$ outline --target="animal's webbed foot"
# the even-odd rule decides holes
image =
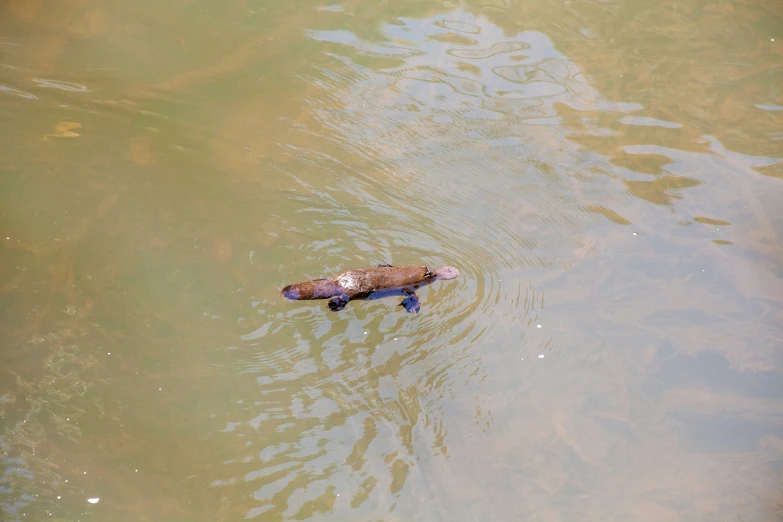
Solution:
[[[336,297],[329,300],[327,304],[330,311],[334,311],[334,312],[342,310],[348,302],[347,300],[337,297]]]
[[[388,264],[380,264],[376,266],[379,268],[390,267],[392,267],[392,265]]]
[[[399,306],[403,306],[408,313],[419,313],[421,305],[419,299],[415,293],[410,293],[408,297],[407,297],[401,302]]]

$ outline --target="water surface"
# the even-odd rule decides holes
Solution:
[[[614,520],[655,521],[778,520],[783,514],[783,221],[782,217],[783,19],[773,3],[591,1],[541,2],[134,2],[9,0],[0,6],[0,105],[4,166],[0,173],[0,448],[0,512],[3,520],[231,521],[236,520]],[[458,266],[461,277],[422,289],[422,313],[408,316],[395,299],[352,303],[335,315],[321,302],[285,302],[277,291],[286,284],[380,263]]]

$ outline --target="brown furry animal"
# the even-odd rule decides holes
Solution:
[[[358,269],[341,273],[331,279],[321,279],[289,285],[282,289],[281,293],[285,298],[293,300],[332,299],[327,303],[331,311],[341,311],[350,300],[363,299],[373,299],[390,295],[403,295],[407,297],[400,304],[410,313],[417,313],[420,309],[420,302],[414,291],[436,280],[447,280],[456,278],[459,274],[456,268],[448,266],[434,269],[424,266],[404,266],[378,265],[377,268]]]

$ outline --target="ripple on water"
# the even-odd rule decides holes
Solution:
[[[287,283],[378,263],[456,265],[462,274],[454,281],[438,282],[422,290],[422,313],[413,317],[397,308],[398,299],[350,303],[339,315],[328,312],[323,301],[274,305],[256,328],[275,333],[273,345],[263,339],[250,339],[254,355],[241,363],[242,371],[256,375],[260,399],[232,432],[251,428],[258,456],[236,470],[252,483],[254,503],[247,514],[293,516],[313,505],[327,506],[336,518],[370,517],[389,512],[401,491],[410,491],[425,480],[417,475],[420,464],[435,455],[450,455],[452,440],[471,429],[450,424],[456,410],[466,407],[473,382],[497,375],[514,355],[507,346],[519,346],[519,358],[548,364],[550,340],[543,325],[544,293],[528,280],[542,267],[551,267],[561,254],[588,256],[593,238],[575,243],[585,221],[582,213],[599,214],[616,225],[630,225],[633,220],[613,210],[604,190],[591,191],[596,177],[588,167],[578,173],[573,165],[613,165],[634,177],[616,184],[653,203],[675,201],[672,190],[696,186],[690,178],[662,175],[678,158],[672,151],[630,145],[597,159],[558,124],[559,118],[615,110],[617,127],[654,128],[666,134],[680,129],[662,120],[623,116],[638,106],[605,100],[593,91],[577,69],[542,36],[526,32],[519,36],[527,57],[486,52],[504,37],[486,25],[476,38],[476,56],[467,69],[445,51],[451,39],[428,39],[423,53],[408,33],[409,48],[390,50],[379,43],[335,33],[335,42],[383,55],[397,53],[405,63],[378,71],[354,63],[348,51],[341,58],[346,68],[312,79],[328,96],[308,99],[308,110],[319,123],[312,125],[335,149],[297,148],[283,172],[301,187],[290,200],[301,220],[297,229],[313,241],[298,248],[284,274]],[[485,364],[501,339],[506,350],[490,376]],[[476,407],[476,423],[491,423],[490,415]],[[297,177],[298,169],[312,169],[312,176]],[[329,31],[311,35],[329,42]]]
[[[47,88],[52,88],[72,92],[92,92],[89,88],[84,85],[72,82],[48,79],[40,79],[34,78],[32,81],[40,87]]]
[[[368,42],[345,30],[307,32],[312,40],[336,44],[331,50],[342,65],[318,71],[310,80],[325,95],[309,97],[307,110],[315,119],[309,129],[335,147],[290,149],[289,163],[279,170],[300,187],[290,201],[299,232],[314,240],[298,249],[280,285],[380,263],[454,265],[461,271],[457,280],[437,282],[421,290],[422,313],[409,316],[397,306],[399,298],[354,302],[335,315],[320,301],[275,304],[244,337],[252,351],[238,364],[241,372],[255,374],[260,399],[230,433],[252,432],[258,458],[236,468],[255,489],[249,515],[293,516],[316,505],[327,506],[338,517],[373,517],[389,512],[401,491],[418,483],[418,461],[449,453],[451,409],[474,408],[477,422],[491,423],[489,414],[471,402],[469,382],[487,377],[484,362],[500,339],[519,346],[519,358],[534,358],[548,350],[549,338],[539,330],[545,295],[529,279],[529,274],[555,263],[558,253],[572,251],[584,208],[609,210],[594,200],[562,160],[564,154],[580,155],[580,146],[566,139],[555,103],[579,110],[626,112],[640,107],[603,99],[586,81],[578,69],[540,33],[527,32],[508,38],[500,28],[466,15],[463,23],[442,17],[405,21],[382,28],[388,40]],[[396,57],[379,69],[358,64],[355,56]],[[472,39],[432,38],[432,29],[468,33]]]

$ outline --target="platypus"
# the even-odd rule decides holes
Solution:
[[[350,300],[365,299],[375,299],[392,295],[407,296],[400,304],[410,313],[418,313],[420,309],[420,301],[414,292],[419,288],[427,285],[436,280],[447,280],[456,278],[460,272],[454,267],[446,266],[435,269],[425,266],[402,266],[378,265],[377,268],[356,269],[341,273],[332,278],[315,280],[286,286],[280,292],[286,299],[297,300],[330,299],[327,305],[331,311],[341,311]]]

